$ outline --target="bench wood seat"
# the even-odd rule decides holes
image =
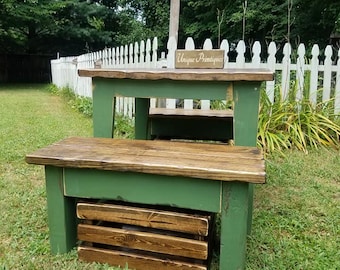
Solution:
[[[103,170],[122,171],[174,176],[179,176],[212,180],[227,181],[239,181],[253,183],[265,183],[265,166],[263,156],[260,150],[254,147],[248,147],[230,146],[222,144],[212,144],[185,142],[163,141],[137,140],[127,140],[104,138],[90,138],[72,137],[53,144],[26,156],[26,162],[31,164],[48,165],[59,167],[84,168],[89,168]]]

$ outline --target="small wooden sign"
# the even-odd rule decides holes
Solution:
[[[224,66],[224,50],[176,50],[175,68],[180,68],[178,69],[185,68],[213,68],[222,69]]]

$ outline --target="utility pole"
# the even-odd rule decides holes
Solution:
[[[179,23],[180,5],[180,0],[170,0],[170,14],[169,33],[169,37],[174,36],[176,40],[177,42],[178,40],[178,35]]]

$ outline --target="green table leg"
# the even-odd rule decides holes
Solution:
[[[150,134],[149,122],[148,117],[150,105],[150,99],[148,98],[136,98],[135,101],[135,138],[138,139],[150,139],[151,135]]]
[[[248,212],[248,184],[240,182],[231,182],[227,183],[222,183],[221,228],[220,263],[220,270],[240,270],[245,269],[246,251],[247,226]]]
[[[235,145],[242,146],[257,146],[258,115],[259,111],[260,87],[260,82],[250,82],[248,83],[234,83],[233,89],[234,111],[234,137]],[[252,233],[251,232],[252,221],[253,207],[253,196],[254,190],[253,184],[249,184],[249,198],[248,205],[249,203],[248,218],[248,234]]]
[[[114,91],[105,82],[99,81],[95,84],[93,92],[93,123],[94,137],[99,137],[112,138],[113,136],[114,121],[115,105]]]
[[[65,253],[71,250],[76,244],[77,237],[76,232],[77,221],[76,216],[76,206],[74,198],[64,197],[63,169],[55,167],[45,166],[46,181],[47,201],[48,212],[49,234],[52,254]]]

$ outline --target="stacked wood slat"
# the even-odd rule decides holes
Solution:
[[[211,229],[211,216],[207,214],[195,214],[154,209],[150,209],[143,207],[130,206],[104,203],[92,203],[82,202],[77,204],[77,215],[81,222],[78,226],[78,238],[81,242],[78,248],[78,253],[79,259],[90,262],[94,262],[106,263],[116,266],[124,266],[127,264],[130,269],[146,269],[150,270],[173,269],[193,269],[202,270],[207,268],[209,253],[209,232]]]

